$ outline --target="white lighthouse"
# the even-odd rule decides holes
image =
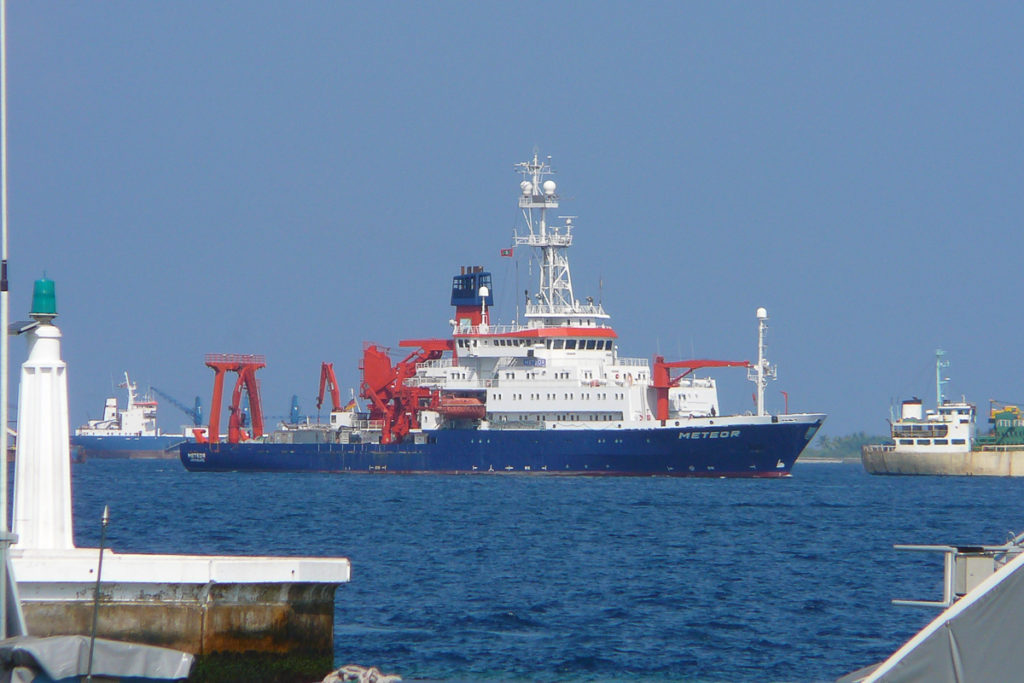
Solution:
[[[31,312],[33,322],[25,326],[28,346],[28,358],[22,365],[19,389],[13,519],[13,532],[19,537],[15,548],[30,548],[40,550],[66,550],[74,548],[71,501],[69,428],[66,365],[61,358],[61,332],[52,322],[56,315],[54,282],[44,278],[35,282]]]

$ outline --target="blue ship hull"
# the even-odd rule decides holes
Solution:
[[[743,425],[621,430],[442,430],[411,434],[403,444],[354,443],[186,443],[179,447],[182,464],[190,471],[367,472],[372,473],[479,473],[498,472],[601,475],[644,475],[726,477],[787,477],[793,464],[819,428],[823,417],[816,420]]]
[[[178,446],[187,440],[181,435],[141,436],[106,435],[100,436],[91,436],[73,435],[69,441],[77,460],[85,460],[97,458],[147,459],[162,458],[172,459],[178,455]]]

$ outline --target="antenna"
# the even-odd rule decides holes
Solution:
[[[100,599],[100,586],[102,570],[103,556],[107,529],[109,522],[109,506],[105,504],[101,524],[101,534],[99,550],[99,556],[94,593],[92,622],[88,662],[86,681],[93,681],[92,671],[94,648],[96,637],[99,605]]]

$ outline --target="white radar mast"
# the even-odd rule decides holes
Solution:
[[[594,324],[595,319],[608,317],[600,304],[593,304],[590,298],[585,306],[575,300],[566,250],[572,245],[573,217],[565,217],[565,226],[549,225],[546,212],[559,207],[556,183],[547,177],[554,174],[548,161],[540,161],[536,150],[531,161],[518,163],[514,166],[523,178],[520,187],[519,205],[529,234],[514,236],[515,244],[532,247],[540,251],[540,269],[539,288],[536,294],[536,303],[527,303],[526,316],[534,324],[546,325],[569,324]]]
[[[766,414],[764,403],[764,391],[769,380],[777,378],[777,367],[771,365],[766,357],[766,346],[765,341],[768,317],[767,310],[763,307],[759,307],[756,312],[758,323],[758,360],[756,365],[748,368],[748,379],[756,384],[756,407],[757,415],[762,416]]]
[[[935,351],[936,359],[936,404],[937,408],[942,406],[945,398],[943,390],[944,385],[949,382],[949,378],[942,378],[943,369],[950,367],[950,362],[945,359],[946,351],[939,349]]]

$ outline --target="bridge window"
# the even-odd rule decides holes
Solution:
[[[576,349],[576,344],[577,340],[573,339],[565,340],[565,349],[570,350]]]
[[[553,348],[557,350],[560,350],[564,348],[564,340],[560,339],[556,339],[558,340],[554,340],[554,343]]]

